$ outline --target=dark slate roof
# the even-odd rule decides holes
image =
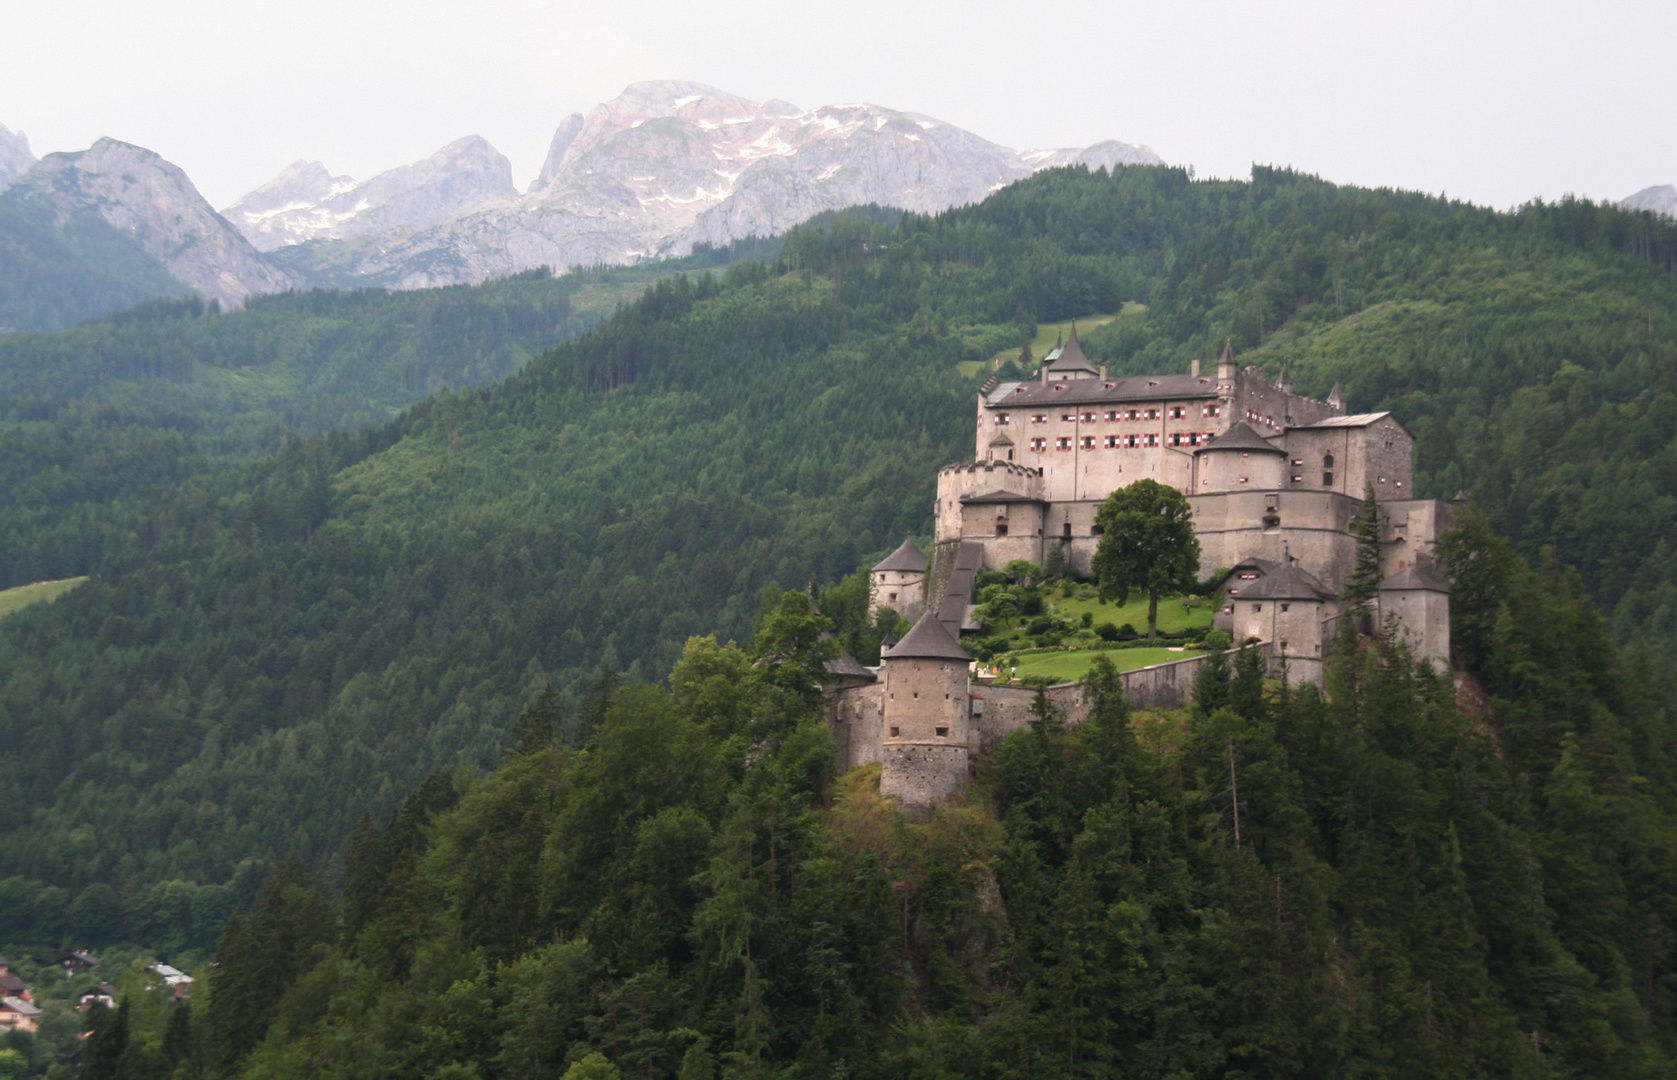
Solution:
[[[1275,568],[1258,581],[1240,590],[1237,600],[1242,601],[1258,599],[1290,600],[1295,599],[1317,601],[1331,599],[1333,595],[1311,576],[1295,564],[1287,563]]]
[[[1275,453],[1285,456],[1286,451],[1265,439],[1242,419],[1205,446],[1198,449],[1195,453],[1204,453],[1214,451],[1231,451]]]
[[[963,503],[978,504],[1009,503],[1041,503],[1045,500],[1004,490],[996,489],[984,494],[964,496],[959,500]]]
[[[906,539],[899,547],[872,569],[877,571],[925,572],[929,565],[926,557],[913,543],[911,539]]]
[[[855,677],[864,678],[870,681],[877,681],[877,676],[875,672],[862,665],[846,650],[842,650],[837,658],[825,662],[825,669],[832,675],[836,677]]]
[[[976,543],[962,542],[957,549],[954,560],[943,594],[936,607],[936,617],[948,634],[957,640],[966,621],[966,614],[974,590],[976,578],[983,561],[983,547]]]
[[[985,400],[988,408],[1021,408],[1149,401],[1205,399],[1216,398],[1218,394],[1214,378],[1177,373],[1172,375],[1134,376],[1100,379],[1070,379],[1045,383],[1029,382],[1015,384],[1012,390],[1004,383]]]
[[[1044,361],[1044,366],[1053,372],[1086,371],[1092,374],[1098,374],[1098,370],[1088,361],[1082,350],[1077,336],[1075,324],[1073,324],[1069,340],[1063,345],[1050,352]]]
[[[1433,575],[1416,566],[1412,566],[1380,582],[1380,590],[1387,591],[1422,590],[1449,593],[1450,587]]]
[[[966,663],[971,659],[940,621],[936,612],[927,611],[901,641],[882,653],[885,659],[925,658],[958,660]]]

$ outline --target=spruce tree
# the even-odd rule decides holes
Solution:
[[[119,1080],[122,1060],[128,1047],[130,1006],[126,996],[113,1012],[97,1005],[91,1012],[94,1021],[92,1033],[89,1037],[81,1074],[82,1080]]]
[[[572,744],[579,749],[587,746],[603,722],[613,703],[620,679],[619,674],[611,664],[602,662],[597,679],[588,689],[577,709],[576,720],[572,733]]]
[[[1351,608],[1368,608],[1378,596],[1381,577],[1381,516],[1371,483],[1366,489],[1362,505],[1352,523],[1351,530],[1356,542],[1356,555],[1352,574],[1341,597],[1342,602]]]
[[[552,746],[560,729],[561,719],[557,696],[551,682],[547,682],[534,700],[525,706],[510,730],[505,754],[510,757],[525,757]]]

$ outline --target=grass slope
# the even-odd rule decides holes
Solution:
[[[0,619],[10,615],[34,604],[55,599],[86,582],[88,577],[83,576],[64,580],[41,582],[0,590]]]

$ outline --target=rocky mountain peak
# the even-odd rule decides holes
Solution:
[[[1677,218],[1677,185],[1668,184],[1648,187],[1622,200],[1619,205],[1624,208],[1634,210],[1647,210]]]
[[[509,160],[482,137],[473,135],[454,141],[422,160],[392,169],[360,183],[347,176],[334,177],[319,163],[297,162],[223,212],[259,250],[268,251],[313,240],[340,239],[386,231],[409,233],[425,230],[497,199],[516,197]]]
[[[30,150],[27,138],[22,132],[13,132],[0,123],[0,188],[7,186],[12,180],[26,172],[37,160]]]
[[[290,276],[268,263],[230,224],[213,210],[181,169],[149,150],[110,138],[102,138],[85,152],[49,154],[16,182],[30,185],[42,199],[65,210],[95,213],[110,225],[130,235],[178,281],[227,307],[239,306],[252,295],[283,291],[297,284]]]

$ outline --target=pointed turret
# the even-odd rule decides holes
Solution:
[[[1292,386],[1289,366],[1283,363],[1275,386],[1280,390],[1289,393],[1292,391]]]
[[[1326,400],[1327,404],[1336,411],[1343,413],[1345,409],[1345,401],[1341,383],[1336,381]]]
[[[1069,338],[1050,353],[1044,364],[1044,371],[1050,373],[1049,378],[1056,381],[1068,378],[1099,377],[1099,372],[1089,361],[1082,350],[1074,323]]]
[[[1236,361],[1234,352],[1232,348],[1232,340],[1228,341],[1218,363],[1218,380],[1222,383],[1231,383],[1234,379],[1236,372]]]

